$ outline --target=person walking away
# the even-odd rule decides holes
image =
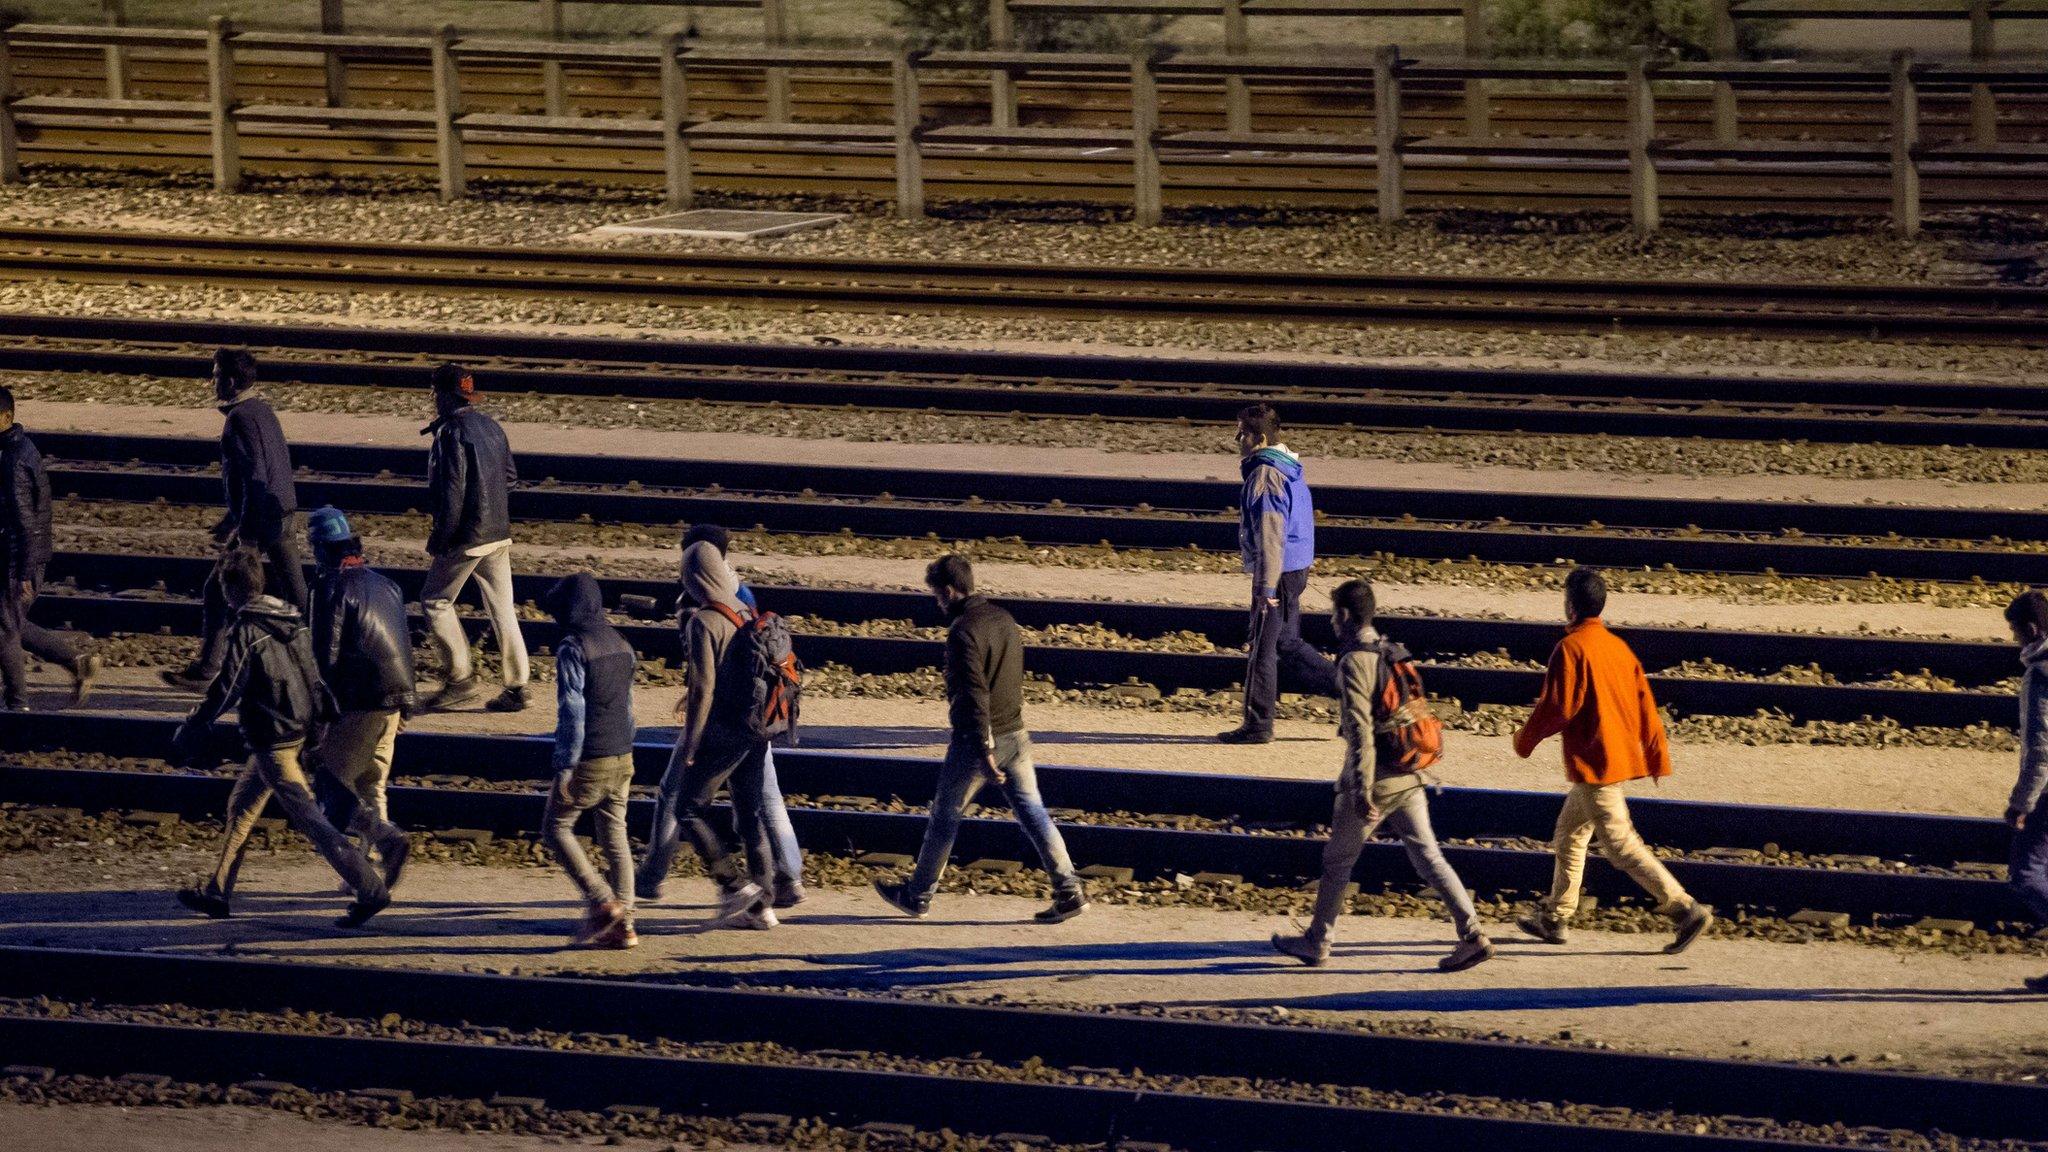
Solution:
[[[339,509],[323,507],[308,515],[308,540],[316,565],[312,592],[311,633],[316,669],[334,698],[339,712],[310,754],[310,766],[353,802],[327,807],[331,824],[360,837],[377,854],[386,888],[395,890],[410,850],[405,833],[389,821],[386,798],[397,734],[416,706],[413,654],[404,597],[396,583],[366,565],[362,544]]]
[[[73,684],[65,707],[78,707],[86,700],[103,664],[97,656],[80,654],[65,637],[32,621],[29,616],[52,552],[52,505],[48,481],[40,451],[15,418],[15,400],[11,390],[0,386],[0,474],[5,484],[4,506],[0,506],[0,536],[4,536],[4,584],[0,584],[0,691],[0,708],[10,712],[27,712],[24,650],[69,672]]]
[[[2019,772],[2003,817],[2013,830],[2009,858],[2009,883],[2039,925],[2048,925],[2048,597],[2036,589],[2017,595],[2004,612],[2014,640],[2021,645],[2020,658],[2024,671],[2019,691]],[[2048,974],[2025,979],[2028,990],[2048,993]]]
[[[807,898],[803,882],[803,857],[779,782],[772,744],[766,750],[763,760],[762,812],[774,857],[772,908],[786,910],[800,904]],[[730,532],[719,525],[708,523],[690,525],[683,536],[682,548],[686,550],[693,544],[702,541],[712,544],[729,565]],[[742,580],[737,585],[736,599],[748,613],[758,613],[758,606],[752,589]]]
[[[682,628],[687,688],[676,708],[678,739],[660,786],[653,833],[635,883],[641,900],[659,899],[681,837],[686,835],[722,894],[715,925],[765,930],[777,924],[771,896],[773,854],[762,810],[763,768],[768,741],[751,733],[745,719],[754,691],[751,655],[735,639],[752,616],[739,604],[737,579],[713,545],[700,540],[682,552],[682,582],[685,598],[697,608]],[[730,784],[735,818],[723,835],[711,827],[704,814],[720,788]]]
[[[1334,697],[1339,692],[1335,665],[1300,637],[1300,602],[1314,558],[1314,517],[1312,499],[1300,458],[1279,441],[1280,423],[1274,408],[1260,403],[1240,411],[1236,439],[1241,456],[1240,545],[1243,568],[1251,576],[1252,592],[1242,723],[1218,736],[1221,742],[1235,744],[1270,743],[1283,674],[1305,692]]]
[[[511,574],[510,488],[517,478],[510,446],[499,422],[475,406],[476,390],[473,374],[459,365],[443,363],[434,370],[432,384],[437,416],[421,433],[430,436],[428,480],[433,524],[426,548],[432,559],[422,590],[422,610],[446,675],[443,688],[426,703],[431,711],[447,711],[471,707],[484,700],[485,690],[474,671],[468,641],[454,608],[454,601],[473,576],[501,654],[503,689],[484,706],[494,712],[518,712],[528,707],[529,657],[519,627]]]
[[[1562,944],[1577,909],[1589,840],[1597,839],[1605,856],[1654,898],[1658,912],[1674,920],[1677,933],[1664,952],[1681,953],[1714,923],[1713,908],[1693,899],[1646,846],[1630,821],[1622,786],[1630,780],[1667,777],[1673,769],[1665,731],[1641,664],[1627,644],[1607,629],[1601,619],[1609,592],[1603,576],[1592,568],[1573,569],[1565,581],[1566,635],[1553,650],[1535,709],[1514,738],[1514,752],[1525,759],[1547,738],[1561,734],[1564,765],[1570,785],[1554,831],[1554,884],[1546,901],[1516,922],[1523,931],[1545,943]]]
[[[633,863],[626,822],[636,728],[631,697],[638,656],[628,641],[607,621],[599,585],[592,574],[580,571],[555,583],[542,605],[564,629],[556,650],[558,717],[552,765],[555,773],[543,819],[543,837],[586,901],[586,914],[570,945],[577,948],[628,949],[639,943],[632,924]],[[594,812],[596,840],[606,856],[609,880],[594,867],[575,836],[574,827],[585,811]]]
[[[362,850],[325,820],[317,807],[302,767],[302,752],[322,722],[333,715],[333,704],[317,674],[310,635],[296,607],[264,592],[263,560],[251,550],[237,549],[220,564],[223,593],[235,613],[224,647],[222,667],[198,704],[173,735],[171,760],[181,766],[205,761],[214,720],[234,707],[250,756],[230,795],[218,864],[211,876],[176,893],[182,905],[213,918],[226,918],[250,834],[272,794],[276,794],[290,826],[308,838],[356,895],[337,926],[357,928],[391,902],[384,881]]]
[[[264,593],[305,612],[308,592],[290,529],[297,510],[295,484],[288,445],[275,412],[258,385],[256,362],[246,351],[222,347],[214,352],[212,380],[218,406],[224,417],[220,446],[226,510],[211,532],[221,552],[236,548],[254,549],[263,559],[266,578]],[[161,674],[168,685],[193,692],[206,688],[221,668],[226,638],[236,613],[223,594],[218,563],[203,589],[201,651],[192,664]]]
[[[1337,660],[1341,683],[1340,735],[1346,743],[1345,762],[1337,782],[1332,818],[1312,920],[1301,934],[1273,934],[1272,947],[1311,966],[1323,966],[1330,954],[1333,929],[1347,902],[1347,889],[1365,843],[1383,823],[1397,832],[1420,880],[1435,891],[1449,908],[1459,943],[1437,965],[1444,972],[1462,971],[1492,958],[1495,949],[1483,931],[1469,892],[1443,855],[1431,824],[1424,771],[1440,757],[1441,728],[1430,709],[1407,649],[1379,634],[1374,626],[1375,598],[1370,583],[1354,578],[1333,592],[1333,626],[1342,646]]]
[[[1023,720],[1023,638],[1012,615],[975,591],[972,566],[963,556],[946,555],[930,564],[925,581],[950,621],[944,670],[951,734],[925,834],[910,878],[902,884],[874,884],[884,901],[909,916],[924,918],[950,857],[965,808],[990,780],[1002,789],[1019,824],[1053,883],[1053,904],[1033,916],[1040,923],[1060,923],[1079,915],[1089,907],[1086,891],[1038,791],[1030,739]]]

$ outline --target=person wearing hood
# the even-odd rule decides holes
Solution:
[[[1053,904],[1033,916],[1038,923],[1059,923],[1082,914],[1089,906],[1086,891],[1038,791],[1030,739],[1023,722],[1023,637],[1012,615],[975,592],[972,566],[963,556],[945,555],[927,566],[926,582],[949,621],[944,674],[952,732],[925,833],[910,879],[897,885],[875,881],[876,892],[891,906],[911,917],[925,917],[953,848],[966,807],[985,784],[992,781],[1004,792],[1018,825],[1033,846],[1053,885]]]
[[[1328,696],[1338,695],[1336,667],[1300,636],[1300,602],[1314,558],[1314,517],[1312,499],[1301,460],[1279,440],[1280,425],[1277,413],[1267,404],[1247,407],[1239,413],[1236,441],[1241,454],[1240,547],[1244,571],[1251,576],[1252,592],[1242,720],[1239,726],[1218,735],[1220,742],[1236,744],[1270,743],[1283,673],[1306,692]]]
[[[1427,779],[1421,772],[1393,770],[1379,761],[1378,734],[1391,719],[1384,714],[1385,685],[1393,665],[1411,659],[1406,648],[1382,636],[1374,627],[1375,595],[1368,581],[1351,579],[1333,592],[1333,627],[1341,645],[1337,661],[1341,684],[1339,733],[1346,745],[1344,766],[1337,781],[1332,819],[1312,918],[1304,932],[1272,935],[1272,947],[1313,967],[1327,963],[1335,923],[1347,905],[1349,884],[1364,845],[1382,824],[1391,827],[1400,838],[1419,879],[1435,891],[1448,907],[1459,941],[1437,966],[1447,972],[1464,970],[1490,959],[1495,952],[1479,921],[1471,896],[1444,856],[1433,831],[1427,800]]]
[[[682,583],[685,599],[696,608],[681,628],[687,688],[675,711],[679,737],[660,785],[653,835],[635,882],[640,899],[659,899],[681,837],[686,834],[722,893],[716,925],[764,930],[776,926],[772,892],[773,852],[763,812],[763,767],[768,744],[747,730],[744,711],[751,706],[753,671],[741,646],[733,643],[740,627],[751,615],[738,600],[738,580],[712,543],[700,540],[682,552]],[[709,824],[705,814],[717,792],[730,782],[735,817],[723,835]],[[744,840],[744,862],[740,858],[738,840]]]
[[[311,633],[316,666],[340,710],[309,757],[316,774],[316,789],[327,793],[329,822],[358,836],[378,853],[387,890],[396,887],[410,848],[404,833],[387,819],[386,788],[392,766],[397,734],[416,704],[412,646],[403,593],[393,581],[366,565],[362,544],[339,509],[324,506],[308,515],[308,541],[316,563],[312,593]]]
[[[271,404],[258,386],[256,363],[246,351],[222,347],[214,353],[212,375],[214,391],[224,422],[220,443],[226,510],[211,532],[218,548],[250,548],[262,556],[266,578],[264,593],[305,611],[308,591],[290,528],[298,507],[288,444]],[[221,668],[226,637],[235,614],[221,590],[218,566],[203,591],[201,651],[195,661],[182,669],[163,672],[163,679],[173,687],[194,691],[204,688]]]
[[[633,863],[626,822],[636,729],[631,698],[638,657],[631,644],[607,621],[599,585],[591,573],[581,572],[562,578],[548,591],[542,605],[563,628],[555,653],[558,712],[552,766],[555,773],[543,817],[543,837],[586,901],[586,914],[570,945],[577,948],[626,949],[638,945],[633,925]],[[594,811],[596,838],[605,855],[610,879],[597,872],[573,831],[585,811]]]
[[[453,603],[473,577],[502,656],[502,690],[484,705],[493,712],[518,712],[528,707],[529,658],[519,626],[511,573],[510,488],[518,479],[507,437],[497,420],[473,405],[477,391],[472,373],[457,364],[442,364],[433,371],[432,385],[437,417],[421,433],[430,437],[428,486],[432,526],[426,548],[432,559],[422,587],[421,604],[434,647],[438,649],[445,675],[443,688],[426,703],[431,711],[465,709],[485,700],[486,691],[474,671],[469,645]]]
[[[0,689],[5,689],[0,708],[10,712],[27,712],[24,650],[71,673],[72,689],[66,707],[77,707],[85,701],[102,666],[98,656],[80,654],[63,636],[30,620],[29,611],[38,592],[52,551],[52,510],[49,484],[39,450],[16,419],[13,391],[0,386],[0,480],[4,480],[4,506],[0,506],[0,563],[4,563],[4,582],[0,582]]]
[[[2020,658],[2024,671],[2019,690],[2019,773],[2004,813],[2004,821],[2013,829],[2009,858],[2009,884],[2039,924],[2048,925],[2048,597],[2036,589],[2017,595],[2004,612],[2015,641],[2021,645]],[[2048,993],[2048,973],[2023,981],[2029,990]]]
[[[319,726],[334,715],[333,702],[317,673],[311,637],[296,607],[262,591],[266,583],[262,560],[252,549],[236,549],[220,565],[222,590],[235,614],[224,647],[223,664],[200,701],[173,735],[170,761],[179,766],[210,762],[213,722],[232,707],[250,756],[230,795],[218,864],[210,877],[176,892],[179,902],[216,920],[230,916],[233,893],[249,835],[274,793],[290,826],[308,838],[356,896],[337,926],[356,928],[390,904],[385,882],[363,851],[323,817],[308,785],[300,756]]]

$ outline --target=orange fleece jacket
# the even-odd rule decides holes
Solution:
[[[1566,774],[1573,783],[1608,785],[1646,777],[1662,777],[1671,774],[1671,759],[1665,731],[1640,661],[1626,644],[1595,617],[1575,624],[1554,649],[1533,714],[1514,738],[1515,753],[1526,759],[1544,739],[1561,733]]]

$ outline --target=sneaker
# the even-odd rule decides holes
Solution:
[[[2024,978],[2023,985],[2027,990],[2039,993],[2048,993],[2048,973],[2044,975]]]
[[[190,886],[178,890],[175,895],[178,902],[187,908],[213,919],[225,919],[231,916],[229,901],[224,897],[209,893],[197,886]]]
[[[650,902],[659,901],[663,895],[666,886],[662,880],[636,873],[634,885],[637,900]]]
[[[1673,941],[1664,948],[1664,953],[1675,955],[1684,951],[1715,922],[1714,909],[1708,904],[1696,903],[1679,922]]]
[[[379,853],[381,857],[381,873],[387,892],[395,889],[401,878],[402,872],[409,856],[411,848],[409,839],[399,835],[380,847]]]
[[[466,679],[450,682],[427,700],[424,706],[427,711],[451,711],[473,707],[484,699],[485,690],[478,678],[473,675]]]
[[[591,903],[581,925],[572,939],[571,948],[590,948],[599,947],[598,941],[613,937],[626,922],[627,914],[624,905],[615,900]]]
[[[736,915],[751,909],[755,904],[767,904],[767,894],[756,884],[749,882],[735,888],[722,890],[717,918],[722,919]]]
[[[1221,743],[1237,745],[1254,745],[1271,743],[1274,739],[1273,732],[1259,730],[1244,726],[1217,734],[1216,739]]]
[[[1461,940],[1451,953],[1440,960],[1437,967],[1444,972],[1458,972],[1475,966],[1493,957],[1495,953],[1494,945],[1481,933]]]
[[[487,710],[496,713],[513,713],[525,710],[530,706],[526,686],[507,686],[497,695],[484,705]]]
[[[176,670],[161,670],[160,676],[164,683],[171,688],[183,691],[198,693],[203,692],[207,689],[216,675],[215,671],[206,669],[195,664]]]
[[[637,947],[639,940],[629,916],[619,920],[615,927],[589,940],[585,947],[592,950],[627,950]]]
[[[103,661],[96,655],[82,655],[72,663],[69,669],[73,678],[71,693],[64,707],[77,708],[83,705],[88,698],[96,680],[103,668]]]
[[[1306,934],[1288,934],[1275,932],[1270,938],[1271,944],[1276,951],[1296,959],[1309,967],[1319,967],[1326,964],[1330,954],[1330,947],[1327,940],[1313,938]]]
[[[876,892],[885,902],[905,915],[919,920],[928,916],[930,908],[929,900],[919,901],[910,896],[907,885],[902,883],[886,884],[878,880],[873,885]]]
[[[749,884],[731,895],[735,898],[751,889],[753,894],[751,901],[734,911],[720,915],[711,922],[710,927],[746,930],[766,930],[776,927],[779,921],[769,904],[768,896],[755,885]]]
[[[0,702],[0,712],[15,713],[29,713],[31,709],[24,699],[17,697],[12,697]]]
[[[1557,945],[1565,944],[1568,939],[1568,932],[1562,920],[1546,912],[1534,911],[1519,917],[1516,922],[1517,927],[1528,936],[1543,943]]]
[[[1085,912],[1091,904],[1083,890],[1070,893],[1062,894],[1056,893],[1052,905],[1034,914],[1033,921],[1043,924],[1055,924],[1067,921]]]
[[[391,899],[388,890],[369,898],[359,897],[350,904],[344,915],[334,921],[337,927],[354,929],[360,927],[370,919],[390,905]]]
[[[809,898],[805,889],[800,883],[790,885],[777,885],[771,906],[778,911],[795,907],[805,902]]]

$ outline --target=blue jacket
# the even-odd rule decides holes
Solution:
[[[1282,444],[1258,450],[1241,461],[1243,488],[1241,500],[1240,545],[1244,570],[1253,576],[1254,591],[1269,597],[1275,595],[1282,574],[1309,568],[1315,559],[1313,504],[1300,459]]]

